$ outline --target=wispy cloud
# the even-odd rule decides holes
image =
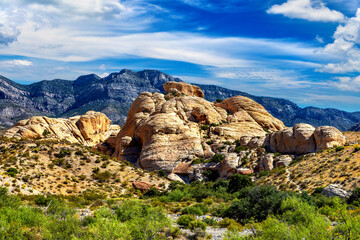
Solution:
[[[290,18],[294,18],[303,19],[311,21],[334,22],[340,22],[344,21],[345,17],[342,13],[335,10],[331,10],[327,7],[325,5],[321,0],[288,0],[284,3],[279,5],[273,5],[271,8],[267,10],[267,13],[272,14],[281,14],[285,16]]]
[[[0,66],[3,67],[28,67],[33,65],[34,64],[30,61],[24,60],[18,60],[14,59],[16,60],[2,61],[0,61]]]

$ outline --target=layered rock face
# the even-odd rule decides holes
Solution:
[[[58,118],[52,118],[36,116],[31,118],[20,121],[11,128],[5,132],[4,137],[13,138],[35,139],[36,138],[53,138],[62,140],[66,140],[72,143],[79,143],[90,146],[93,146],[105,140],[110,136],[117,133],[120,129],[120,127],[116,125],[110,125],[111,121],[105,116],[107,115],[97,112],[89,111],[84,115],[72,117],[68,119]]]
[[[341,146],[345,144],[346,140],[342,133],[337,129],[333,127],[327,126],[322,126],[315,129],[314,127],[308,124],[297,124],[290,128],[286,128],[280,131],[273,133],[269,136],[269,142],[268,147],[271,152],[275,152],[295,154],[304,154],[326,149],[337,146]]]
[[[126,123],[118,135],[116,141],[113,145],[115,149],[115,155],[121,160],[138,161],[138,165],[148,170],[157,170],[161,169],[167,172],[182,173],[188,173],[192,159],[206,155],[211,156],[213,151],[207,148],[205,142],[210,140],[215,142],[227,139],[238,139],[243,136],[265,136],[267,131],[278,131],[285,127],[281,121],[273,117],[260,105],[245,97],[238,96],[228,99],[221,103],[211,103],[202,98],[202,94],[190,86],[170,82],[163,85],[168,94],[152,93],[144,92],[135,100],[130,109]],[[173,94],[174,89],[181,94]]]

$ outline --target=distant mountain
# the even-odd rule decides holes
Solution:
[[[350,131],[360,131],[360,122],[359,122],[353,126],[348,130]]]
[[[244,92],[223,88],[218,86],[197,84],[204,92],[205,98],[210,101],[214,101],[218,98],[223,99],[233,96],[240,95],[248,97],[261,104],[274,116],[283,121],[286,126],[292,126],[298,123],[307,123],[317,127],[317,126],[326,125],[333,126],[343,131],[347,130],[360,121],[360,112],[348,113],[350,112],[343,111],[336,109],[328,108],[324,109],[320,108],[312,107],[301,108],[297,105],[289,100],[278,98],[254,96]]]
[[[99,111],[105,113],[114,123],[121,124],[125,122],[130,106],[135,99],[140,93],[145,91],[152,92],[164,92],[162,85],[168,81],[181,81],[181,80],[156,70],[145,70],[137,72],[125,69],[119,72],[110,74],[108,77],[102,78],[94,74],[82,76],[73,81],[59,79],[48,81],[46,80],[28,85],[22,85],[14,82],[4,77],[0,76],[0,127],[8,127],[20,120],[36,115],[44,115],[52,117],[67,117],[78,114],[83,114],[90,110]],[[334,109],[323,109],[311,107],[301,108],[289,100],[267,97],[259,97],[243,92],[210,85],[197,85],[204,91],[206,99],[212,101],[238,95],[246,96],[256,101],[264,106],[271,114],[280,119],[288,126],[298,123],[303,122],[311,124],[315,126],[324,125],[329,125],[334,126],[342,130],[346,130],[358,122],[360,122],[360,112],[350,113]]]

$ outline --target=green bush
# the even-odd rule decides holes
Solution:
[[[211,158],[210,162],[217,163],[219,163],[223,161],[224,159],[224,155],[217,153]]]
[[[283,196],[276,188],[269,186],[258,186],[254,187],[248,187],[243,189],[238,192],[238,199],[233,201],[230,207],[224,211],[223,216],[225,217],[232,218],[240,222],[244,223],[252,219],[259,221],[265,220],[269,214],[275,214],[279,210]]]
[[[12,177],[16,178],[18,171],[16,168],[10,168],[8,169],[7,170],[7,174]]]
[[[202,203],[199,203],[192,206],[188,207],[182,209],[181,214],[187,214],[194,215],[198,215],[198,216],[206,214],[209,210],[207,206],[206,205]]]
[[[197,219],[194,216],[190,215],[184,215],[180,216],[177,220],[177,224],[183,227],[188,228],[191,221],[195,221]]]
[[[338,146],[334,148],[336,149],[334,150],[337,152],[342,151],[346,148],[343,146]]]
[[[201,128],[203,130],[208,130],[209,129],[209,125],[202,125]]]
[[[252,179],[250,177],[246,175],[235,174],[231,176],[230,179],[228,186],[228,192],[233,193],[238,191],[242,189],[253,185]]]

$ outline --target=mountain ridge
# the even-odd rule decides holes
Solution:
[[[0,75],[0,127],[9,127],[17,121],[36,115],[44,115],[50,117],[68,117],[75,114],[83,114],[90,110],[103,112],[116,124],[124,124],[130,105],[141,92],[164,92],[162,85],[168,81],[183,81],[157,70],[144,70],[136,72],[128,69],[124,69],[119,72],[115,72],[106,77],[102,78],[95,74],[82,75],[75,80],[65,80],[61,79],[45,80],[27,85],[17,83],[5,77]],[[277,98],[256,96],[237,90],[233,90],[213,85],[195,84],[202,89],[207,100],[214,101],[238,95],[248,97],[262,105],[273,115],[281,120],[288,126],[303,122],[316,126],[325,125],[333,126],[343,130],[347,130],[360,121],[360,112],[351,113],[336,109],[329,108],[325,109],[313,107],[301,108],[295,103],[285,99]]]

